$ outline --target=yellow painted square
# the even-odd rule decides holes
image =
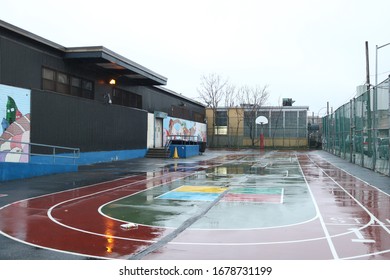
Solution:
[[[221,193],[223,192],[228,188],[224,187],[206,186],[196,186],[184,185],[176,189],[175,190],[175,191],[182,192],[197,192],[214,193]]]

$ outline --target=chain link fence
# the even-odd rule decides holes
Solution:
[[[257,110],[252,117],[244,108],[220,108],[216,115],[215,126],[213,126],[214,121],[212,111],[208,114],[208,143],[209,147],[239,148],[261,147],[261,143],[266,149],[293,148],[300,149],[308,147],[308,138],[307,107],[263,107]],[[268,123],[262,124],[258,124],[254,121],[259,117],[265,117]]]
[[[376,87],[370,89],[339,108],[333,113],[322,118],[323,123],[322,144],[323,149],[342,158],[354,163],[386,175],[390,175],[390,167],[389,154],[390,148],[389,144],[390,116],[390,88],[389,83],[390,77]]]

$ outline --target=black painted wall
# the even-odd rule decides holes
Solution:
[[[80,148],[81,152],[96,151],[126,150],[135,149],[146,149],[147,129],[147,111],[114,105],[110,105],[86,99],[36,90],[33,90],[31,96],[31,142],[33,143]],[[35,147],[33,152],[43,152],[42,149]]]

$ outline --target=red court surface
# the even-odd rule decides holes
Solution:
[[[390,260],[390,178],[346,163],[321,151],[280,151],[260,154],[256,151],[237,152],[215,153],[207,158],[197,157],[193,159],[160,162],[147,172],[112,175],[105,179],[102,175],[95,183],[73,186],[65,180],[61,190],[49,192],[1,204],[0,213],[0,230],[2,241],[0,255],[1,259],[12,259],[12,247],[49,252],[61,259],[78,258],[107,259],[176,260],[329,260],[333,259],[356,260]],[[216,187],[223,187],[223,192],[213,202],[158,199],[161,195],[172,191],[183,185],[199,185],[208,186],[212,183]],[[0,184],[0,200],[15,197],[16,186],[26,180]],[[237,188],[251,186],[254,193],[238,193]],[[259,161],[268,163],[265,169],[253,171]],[[123,207],[123,214],[110,214],[109,210]],[[46,188],[35,181],[29,188]],[[131,203],[125,204],[126,199],[137,201],[137,208]],[[117,171],[121,169],[113,164],[108,168]],[[92,177],[95,171],[91,167],[87,175]],[[40,257],[49,259],[53,256],[49,253]],[[148,165],[147,161],[152,159],[143,159],[142,164]],[[378,186],[368,182],[376,179]],[[277,189],[276,194],[268,191],[273,188]],[[65,177],[52,176],[52,180]],[[35,258],[27,253],[25,258]]]

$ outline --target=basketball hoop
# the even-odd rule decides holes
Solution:
[[[257,117],[255,121],[257,125],[258,124],[262,125],[261,126],[260,141],[260,149],[264,149],[265,148],[265,144],[263,130],[263,126],[264,124],[268,124],[268,119],[264,116],[261,116]]]
[[[267,124],[268,124],[268,119],[264,116],[260,116],[258,117],[257,117],[255,121],[257,125],[258,124],[262,124],[260,125]]]

